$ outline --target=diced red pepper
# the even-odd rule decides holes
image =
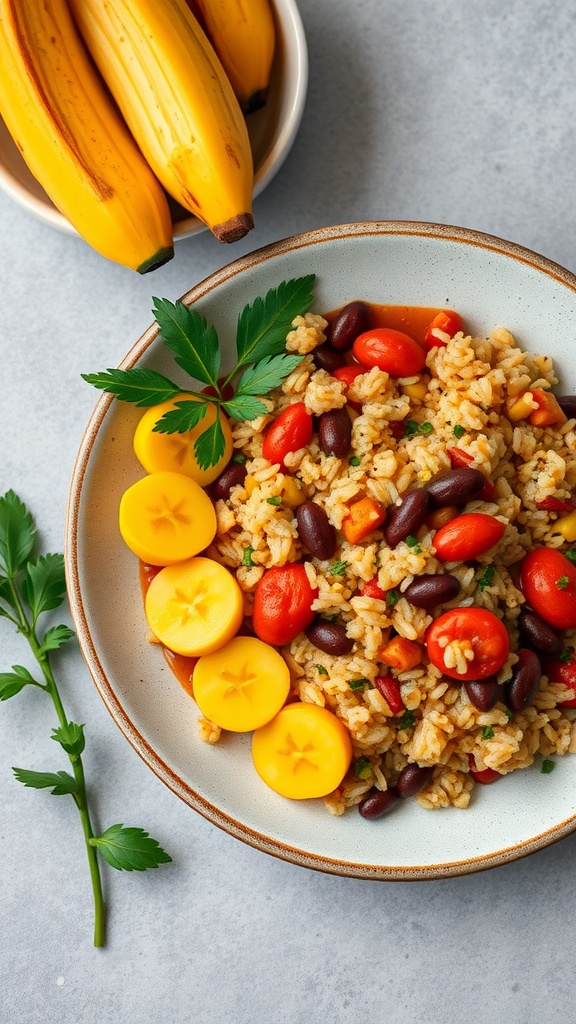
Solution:
[[[503,777],[502,774],[491,768],[480,770],[476,769],[475,761],[472,754],[469,755],[470,773],[476,782],[483,784],[489,784]]]
[[[401,714],[405,710],[400,691],[400,684],[392,675],[388,674],[384,676],[377,676],[374,681],[377,688],[386,701],[393,715]]]
[[[541,501],[536,503],[538,509],[551,512],[564,513],[568,513],[573,511],[576,503],[574,499],[560,499],[553,496],[549,496]]]
[[[361,592],[362,596],[366,596],[378,600],[386,600],[386,592],[379,586],[376,575],[362,585]]]
[[[457,447],[447,449],[447,453],[454,468],[467,467],[474,461],[474,456]]]

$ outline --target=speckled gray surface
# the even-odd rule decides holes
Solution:
[[[106,871],[105,888],[110,908],[107,948],[92,949],[89,883],[78,823],[69,802],[20,787],[12,780],[11,765],[53,769],[63,767],[49,735],[52,720],[40,695],[26,693],[0,706],[0,851],[1,865],[0,1018],[8,1024],[135,1022],[266,1024],[375,1021],[386,1018],[398,1024],[561,1022],[573,1017],[574,993],[570,954],[574,935],[576,836],[502,868],[461,878],[407,884],[370,882],[323,875],[268,857],[219,831],[170,794],[125,742],[99,699],[78,652],[57,664],[70,716],[87,724],[87,768],[99,827],[118,821],[146,826],[169,850],[175,863],[152,873],[124,875]],[[576,161],[574,56],[576,51],[576,8],[563,2],[463,0],[358,0],[300,0],[310,53],[310,89],[304,120],[291,155],[256,205],[257,227],[248,239],[225,251],[207,233],[180,244],[174,262],[143,280],[95,255],[82,242],[56,233],[0,195],[0,381],[0,493],[13,486],[35,512],[46,549],[62,549],[67,483],[95,394],[79,379],[82,371],[116,365],[149,322],[152,293],[175,298],[233,257],[292,233],[339,222],[369,219],[425,220],[465,226],[516,241],[576,271],[576,208],[573,201]],[[20,643],[1,622],[1,670],[25,659]]]

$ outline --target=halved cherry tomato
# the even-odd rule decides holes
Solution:
[[[436,336],[436,331],[440,331],[445,333],[452,337],[463,329],[463,322],[461,316],[455,311],[447,309],[439,312],[433,319],[426,329],[424,336],[424,344],[427,350],[429,350],[436,346],[442,346],[447,343]]]
[[[491,768],[486,768],[482,770],[477,769],[473,755],[469,754],[470,773],[476,782],[483,784],[489,784],[503,777],[502,774]]]
[[[280,413],[264,432],[262,451],[264,457],[271,463],[278,463],[283,467],[285,456],[308,445],[312,437],[313,429],[312,415],[307,412],[304,402],[297,402],[290,405]]]
[[[508,657],[510,646],[509,635],[502,621],[493,613],[486,609],[475,607],[458,607],[445,612],[428,627],[425,636],[425,643],[430,660],[440,671],[451,678],[462,681],[481,680],[497,673],[502,667]],[[469,641],[473,655],[472,660],[468,661],[466,671],[460,674],[455,667],[446,667],[445,660],[446,645],[456,640]]]
[[[334,370],[332,374],[336,379],[344,383],[346,392],[356,379],[358,377],[370,372],[370,368],[356,364],[345,365]],[[362,404],[348,399],[349,405],[356,411],[361,412]]]
[[[451,520],[439,529],[434,538],[433,543],[438,557],[445,561],[459,561],[473,559],[484,553],[494,546],[502,537],[505,531],[505,524],[491,515],[483,513],[465,513]]]
[[[368,597],[379,600],[386,600],[386,592],[380,587],[376,575],[363,584],[361,590],[361,594]]]
[[[402,332],[389,328],[382,327],[372,329],[358,336],[354,342],[352,350],[355,358],[364,365],[370,367],[376,366],[386,372],[397,377],[409,377],[420,372],[425,366],[426,354],[423,348],[410,336]]]
[[[275,646],[283,646],[291,642],[297,634],[306,628],[313,620],[315,616],[311,606],[319,591],[311,586],[303,563],[291,563],[284,566],[278,566],[268,569],[261,578],[255,590],[252,623],[257,637],[266,642]]]
[[[374,681],[376,687],[387,702],[390,709],[393,715],[399,715],[406,709],[401,697],[400,684],[392,675],[388,674],[384,676],[377,676]]]
[[[576,658],[571,658],[568,662],[564,662],[559,658],[550,657],[543,662],[543,671],[551,683],[561,683],[568,688],[574,690],[575,696],[558,704],[558,707],[567,708],[576,708]]]
[[[520,569],[520,580],[525,599],[539,615],[550,625],[559,629],[570,629],[576,627],[576,566],[559,550],[541,547],[531,551],[523,558]]]

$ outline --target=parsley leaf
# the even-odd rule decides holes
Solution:
[[[400,594],[395,590],[391,590],[386,593],[386,603],[388,607],[393,608],[397,603],[400,599]]]
[[[369,680],[365,678],[358,678],[356,679],[349,680],[349,686],[351,690],[355,691],[364,690],[369,684]]]
[[[0,673],[0,701],[6,700],[17,694],[27,685],[37,685],[29,671],[24,667],[16,665],[12,667],[12,672],[6,672]]]
[[[151,868],[157,868],[159,864],[171,862],[171,858],[147,832],[140,828],[124,827],[121,823],[110,827],[101,835],[90,840],[91,845],[95,845],[108,864],[117,869],[130,871],[135,870],[141,871]]]
[[[67,625],[58,625],[48,629],[45,634],[38,652],[38,654],[43,656],[50,652],[58,649],[75,637],[75,633]]]
[[[312,291],[315,275],[307,276],[283,282],[278,288],[269,290],[264,298],[257,298],[243,309],[238,319],[237,334],[237,352],[238,358],[237,369],[250,363],[256,362],[284,351],[286,336],[295,317],[304,313],[310,306],[312,299]]]
[[[564,552],[566,558],[574,564],[576,564],[576,548],[572,548]]]
[[[220,366],[220,351],[216,331],[197,310],[189,307],[180,301],[173,303],[167,299],[153,298],[153,311],[160,330],[161,337],[168,348],[174,353],[177,364],[192,377],[217,389]]]
[[[118,399],[134,404],[138,407],[149,407],[169,400],[181,394],[183,389],[156,371],[141,367],[134,367],[125,370],[121,369],[111,369],[91,374],[81,374],[82,379],[98,389],[115,395]]]
[[[215,465],[221,458],[224,454],[226,445],[219,412],[214,422],[201,433],[196,439],[194,443],[194,451],[198,464],[203,468]]]
[[[477,583],[479,587],[482,591],[491,585],[492,583],[495,572],[495,566],[489,564],[484,571],[477,579]]]
[[[29,557],[35,544],[36,532],[31,515],[14,491],[10,490],[0,498],[0,570],[9,579],[14,579]]]
[[[165,412],[155,424],[153,428],[154,432],[169,434],[178,433],[187,433],[193,430],[206,414],[208,407],[207,403],[190,400],[184,400],[175,402],[175,407]]]
[[[236,389],[236,397],[247,395],[263,395],[279,386],[282,382],[302,360],[302,356],[284,353],[266,357],[244,371],[238,382]]]
[[[40,614],[46,611],[54,609],[62,604],[66,590],[64,560],[62,554],[48,554],[39,558],[34,562],[29,562],[27,566],[27,574],[22,585],[24,596],[31,610],[34,622],[36,622]]]
[[[25,786],[29,788],[41,789],[48,788],[52,789],[52,795],[77,795],[77,785],[75,780],[69,773],[62,771],[56,773],[40,772],[17,768],[13,769],[14,777]]]
[[[244,550],[241,564],[244,566],[250,567],[254,565],[252,558],[253,551],[253,547],[249,545]]]
[[[343,576],[349,564],[347,560],[343,560],[333,564],[330,569],[330,574],[334,576]]]
[[[414,712],[406,708],[399,720],[398,725],[400,729],[405,730],[410,729],[414,727],[416,721],[416,717]]]
[[[223,408],[229,416],[240,421],[244,420],[251,421],[268,412],[266,405],[260,399],[250,395],[236,395],[223,403]]]
[[[323,665],[319,664],[315,666],[317,670],[319,675],[323,676],[328,677],[329,674],[327,670]]]
[[[494,729],[490,726],[483,726],[481,733],[481,738],[485,740],[490,739],[494,737]]]
[[[366,779],[370,778],[373,773],[371,762],[368,757],[362,755],[356,760],[354,770],[354,776],[365,780]]]
[[[85,747],[84,726],[70,721],[69,721],[52,730],[52,739],[59,743],[66,752],[71,755],[76,757],[84,751]]]

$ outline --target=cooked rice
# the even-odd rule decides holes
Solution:
[[[532,388],[548,389],[557,383],[551,359],[523,352],[507,329],[497,328],[489,338],[470,338],[461,333],[429,353],[424,372],[401,381],[376,368],[355,380],[348,390],[350,401],[363,404],[361,414],[352,412],[352,452],[360,463],[324,455],[315,436],[307,448],[289,454],[285,471],[262,457],[262,431],[282,409],[299,400],[316,416],[347,404],[343,384],[313,363],[312,350],[325,339],[326,321],[315,314],[295,319],[286,347],[304,357],[280,389],[267,397],[269,413],[250,423],[232,423],[235,448],[247,458],[248,482],[233,488],[229,500],[217,502],[218,532],[208,554],[234,571],[245,596],[245,613],[250,616],[254,590],[265,569],[304,559],[310,582],[319,589],[313,609],[322,616],[337,615],[355,644],[350,656],[332,657],[313,646],[301,632],[283,652],[292,676],[292,698],[330,708],[349,728],[355,752],[351,770],[340,787],[323,801],[332,815],[360,802],[373,787],[383,790],[395,784],[403,768],[410,762],[433,768],[431,780],[415,798],[425,808],[467,807],[475,783],[470,771],[470,754],[478,770],[492,768],[503,774],[531,765],[537,757],[576,752],[576,710],[556,706],[574,694],[543,676],[532,706],[512,716],[501,701],[487,713],[474,708],[463,688],[428,662],[424,649],[422,664],[397,676],[404,705],[415,721],[404,728],[372,681],[379,674],[378,651],[394,633],[420,643],[431,620],[449,608],[474,604],[496,613],[507,625],[514,650],[518,639],[516,622],[524,600],[513,569],[525,553],[538,544],[561,548],[566,542],[553,528],[558,515],[537,508],[545,497],[569,498],[576,485],[576,423],[573,419],[559,427],[534,428],[525,420],[513,424],[506,414],[509,401]],[[446,450],[457,445],[495,485],[492,501],[470,501],[462,511],[482,510],[506,522],[506,531],[497,548],[477,558],[473,567],[465,562],[445,564],[435,557],[433,530],[424,525],[417,534],[417,548],[402,542],[391,550],[379,529],[357,545],[341,538],[334,557],[327,562],[310,557],[300,544],[294,508],[266,500],[282,495],[286,477],[296,477],[305,499],[315,499],[339,531],[351,501],[369,494],[388,509],[412,487],[421,486],[452,466]],[[415,576],[447,570],[462,583],[459,597],[429,612],[412,606],[402,595]],[[400,598],[394,606],[359,593],[360,586],[375,575],[383,591],[396,590]],[[407,419],[432,425],[432,432],[395,439],[393,422]],[[446,652],[446,663],[464,668],[471,654],[464,641],[453,640]],[[371,770],[366,779],[353,775],[356,758],[368,758]],[[220,731],[202,719],[201,738],[215,743]],[[517,658],[512,652],[497,679],[502,683],[509,678]],[[488,563],[495,569],[490,584],[483,589],[476,582]],[[344,574],[332,575],[332,564],[346,562]],[[252,566],[242,565],[246,549],[252,548]],[[367,680],[364,689],[351,689],[350,680]],[[567,647],[573,648],[573,633],[566,633]]]

